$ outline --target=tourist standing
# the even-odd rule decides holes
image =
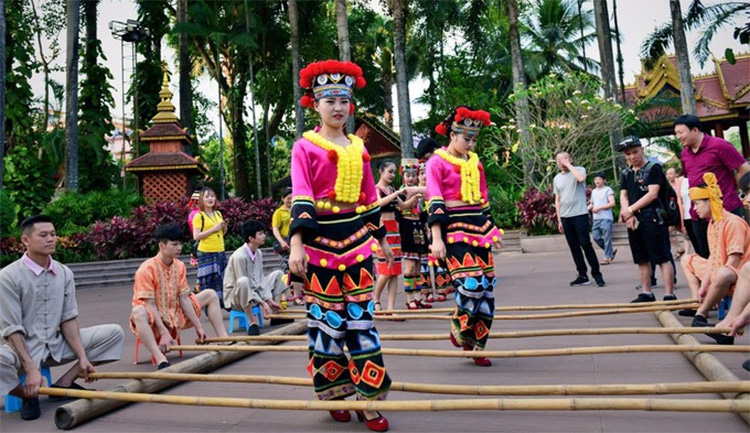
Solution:
[[[617,251],[613,249],[612,242],[613,218],[613,211],[612,209],[615,205],[615,199],[613,190],[606,183],[605,173],[599,172],[594,175],[595,188],[591,191],[591,202],[588,209],[593,213],[593,221],[592,234],[594,240],[604,252],[604,259],[599,263],[602,265],[608,265],[613,261]]]

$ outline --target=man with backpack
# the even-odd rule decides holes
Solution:
[[[662,300],[675,300],[674,289],[674,269],[670,262],[671,254],[669,244],[662,240],[667,239],[670,220],[676,218],[671,209],[671,199],[668,194],[670,189],[660,165],[646,161],[643,148],[638,137],[628,136],[619,145],[618,150],[624,153],[629,167],[623,171],[621,183],[621,204],[620,221],[626,224],[628,231],[628,237],[634,263],[638,265],[642,291],[632,303],[655,302],[655,296],[651,290],[651,272],[650,261],[658,264],[661,270],[666,292]],[[679,219],[679,210],[675,216]]]

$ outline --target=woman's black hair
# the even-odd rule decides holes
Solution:
[[[431,137],[428,137],[421,140],[420,141],[417,147],[416,153],[416,157],[421,160],[428,154],[434,153],[438,149],[441,147],[439,143]]]
[[[393,161],[388,159],[384,159],[378,162],[377,168],[379,172],[383,171],[387,166],[392,164],[392,165],[396,166],[396,163]]]

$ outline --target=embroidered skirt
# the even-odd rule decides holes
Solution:
[[[216,291],[220,299],[222,299],[224,274],[227,263],[226,252],[209,253],[200,251],[198,253],[198,263],[197,276],[199,285],[201,290],[212,289]]]
[[[494,289],[497,283],[491,247],[493,242],[501,237],[501,233],[480,209],[466,208],[448,209],[448,222],[445,236],[447,253],[446,262],[455,290],[455,300],[456,304],[451,321],[451,333],[458,343],[464,346],[480,350],[485,347],[493,321],[495,308]]]
[[[425,231],[424,222],[420,220],[414,220],[403,218],[399,220],[399,227],[401,243],[402,258],[419,261],[426,255],[428,251],[427,236]]]
[[[378,264],[377,271],[378,275],[393,276],[397,276],[402,273],[401,258],[402,258],[401,245],[401,239],[398,222],[395,220],[384,220],[383,224],[386,230],[386,240],[393,253],[394,261],[392,265],[388,266],[382,251],[379,247],[377,250],[378,256]]]
[[[354,213],[343,214],[318,215],[319,233],[314,240],[305,245],[306,254],[310,257],[304,284],[308,325],[309,371],[313,379],[314,391],[317,399],[322,400],[340,399],[356,393],[361,399],[384,399],[392,381],[386,372],[380,347],[380,339],[373,322],[374,302],[372,298],[373,284],[373,253],[377,248],[377,241],[372,238],[363,221]],[[349,356],[343,351],[346,347],[349,352]]]

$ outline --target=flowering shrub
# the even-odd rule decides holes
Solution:
[[[55,257],[66,263],[80,262],[93,259],[106,260],[145,257],[153,256],[157,249],[153,236],[155,228],[159,225],[174,221],[179,223],[183,228],[186,241],[193,239],[189,231],[187,220],[190,211],[186,197],[179,202],[161,202],[135,207],[129,216],[115,216],[108,220],[95,222],[84,232],[66,236],[59,236]],[[237,198],[230,198],[221,203],[220,209],[229,226],[225,245],[228,250],[235,248],[241,244],[239,233],[242,223],[251,218],[260,220],[270,225],[272,213],[278,205],[271,199],[263,199],[247,202]],[[4,266],[19,258],[24,253],[24,247],[16,237],[0,238],[0,265]],[[185,241],[183,245],[184,253],[188,251],[190,243]]]
[[[516,204],[520,212],[521,224],[526,230],[528,235],[532,236],[537,235],[544,235],[556,233],[557,225],[554,204],[554,196],[551,191],[540,191],[532,187],[526,190],[522,197]]]

